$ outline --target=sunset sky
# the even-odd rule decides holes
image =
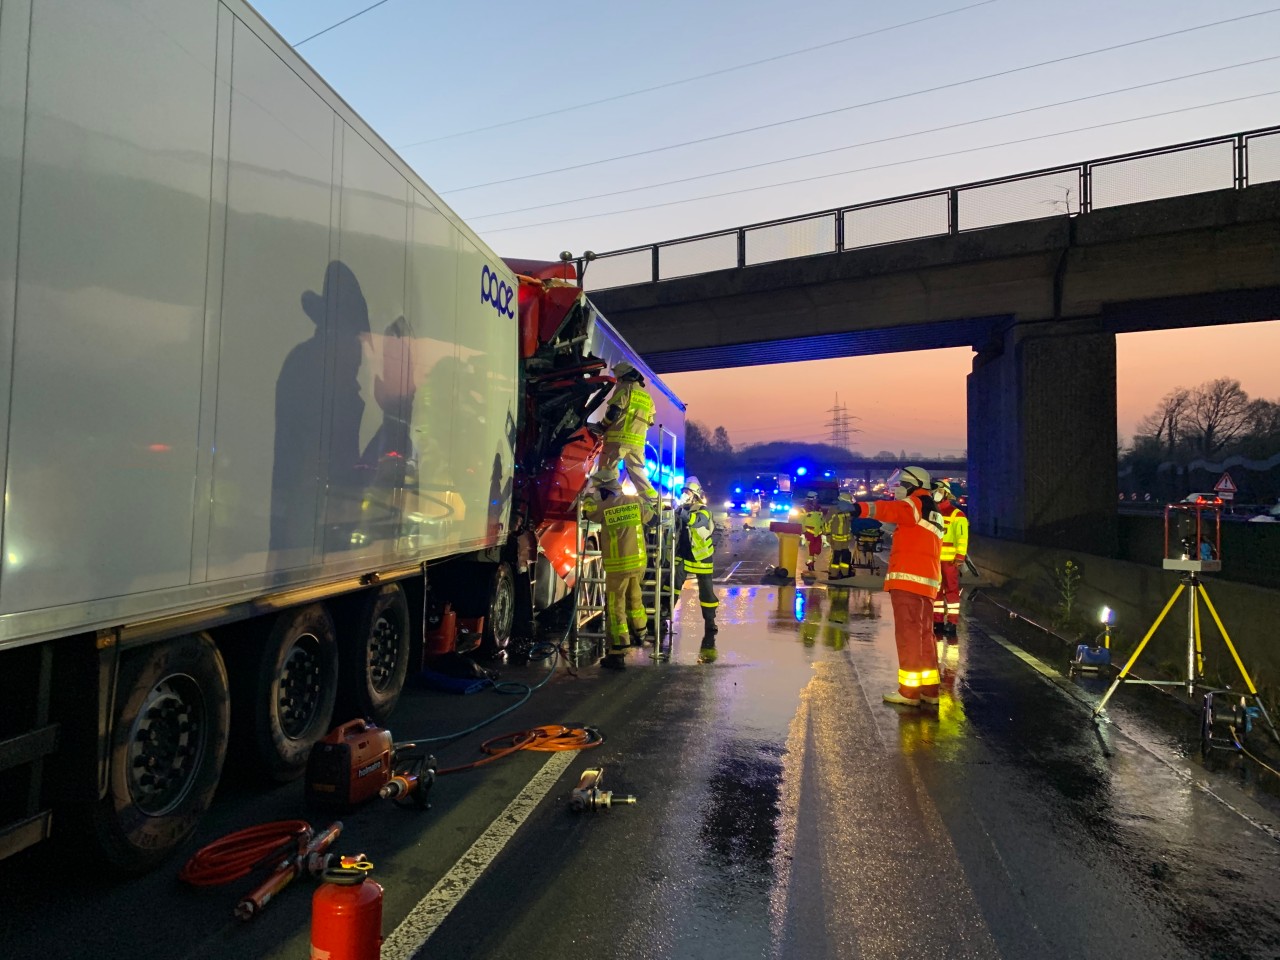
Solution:
[[[652,0],[548,8],[512,0],[255,0],[256,7],[499,255],[552,259],[562,250],[600,252],[965,182],[1280,123],[1280,12],[1267,0],[907,0],[890,4],[865,0]],[[858,448],[957,453],[965,447],[964,379],[972,359],[966,349],[680,375],[670,379],[696,419],[726,426],[736,443],[789,437],[821,439],[837,391],[856,420]],[[1124,437],[1166,391],[1226,375],[1239,378],[1250,395],[1280,398],[1280,322],[1123,337],[1119,346],[1119,431]],[[894,396],[923,384],[934,398],[932,417],[889,425]]]
[[[670,375],[664,378],[689,406],[689,417],[710,426],[725,425],[735,446],[781,438],[823,443],[832,434],[826,425],[837,393],[862,432],[854,436],[854,448],[871,455],[883,449],[938,455],[959,455],[966,447],[966,379],[974,356],[969,349],[951,349],[878,357],[860,357]],[[1120,335],[1117,341],[1117,394],[1119,434],[1126,440],[1160,397],[1177,386],[1192,387],[1221,376],[1237,378],[1250,396],[1280,401],[1280,321],[1206,328]],[[930,417],[903,417],[895,411],[894,399],[906,385],[924,385],[932,399]]]

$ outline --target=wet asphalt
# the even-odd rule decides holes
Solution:
[[[1107,724],[1095,726],[1088,712],[1102,690],[1096,679],[1072,684],[1010,643],[1013,630],[977,605],[946,652],[950,675],[938,710],[913,711],[880,702],[896,671],[890,606],[882,593],[856,588],[762,584],[758,575],[777,547],[766,532],[737,531],[721,549],[719,660],[697,663],[701,632],[696,593],[681,595],[670,662],[653,662],[650,646],[633,653],[626,673],[562,669],[523,706],[475,734],[439,746],[442,764],[471,761],[482,738],[542,723],[579,721],[600,727],[607,741],[575,756],[466,894],[436,889],[454,904],[415,957],[560,958],[577,954],[625,958],[1122,957],[1280,957],[1280,817],[1264,795],[1249,790],[1237,770],[1207,771],[1189,753],[1176,725],[1154,722],[1141,697],[1120,696]],[[298,881],[250,925],[229,918],[239,887],[192,891],[175,882],[177,866],[123,883],[80,870],[73,848],[38,848],[8,862],[0,923],[0,957],[307,957],[310,881]],[[522,753],[470,773],[441,778],[424,813],[371,805],[349,816],[339,850],[367,853],[386,892],[383,931],[389,935],[549,761],[547,754]],[[192,847],[254,822],[300,816],[322,825],[327,817],[301,808],[297,783],[266,791],[243,772],[229,780]],[[517,700],[490,693],[460,698],[414,688],[396,713],[397,738],[459,731]],[[637,804],[591,813],[572,813],[567,800],[583,769],[604,765],[604,788],[638,797]],[[545,666],[504,669],[506,679],[540,679]]]

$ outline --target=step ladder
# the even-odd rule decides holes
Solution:
[[[675,550],[677,535],[674,526],[674,511],[660,511],[658,522],[646,527],[647,567],[641,584],[645,610],[649,620],[648,627],[655,644],[654,659],[668,659],[671,651],[674,601],[677,595]]]
[[[587,518],[579,504],[577,519],[577,558],[575,566],[574,607],[569,634],[569,652],[572,665],[581,666],[593,663],[605,654],[608,634],[606,610],[606,587],[602,552],[599,548],[600,525]]]
[[[655,644],[653,657],[656,661],[670,659],[672,641],[674,605],[681,585],[676,583],[676,564],[675,551],[678,535],[675,525],[675,509],[660,509],[654,522],[646,526],[646,544],[647,566],[641,585],[645,609],[649,619],[648,628]],[[659,468],[658,476],[654,480],[659,489],[664,488],[673,476],[677,438],[675,434],[658,425],[659,446],[657,461]],[[669,446],[670,456],[665,455]]]

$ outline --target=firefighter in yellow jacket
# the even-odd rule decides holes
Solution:
[[[605,577],[609,649],[601,664],[604,669],[625,670],[625,655],[631,643],[631,631],[642,637],[647,627],[647,615],[642,598],[641,585],[647,562],[644,527],[654,514],[650,501],[639,495],[631,494],[607,495],[607,490],[589,492],[583,502],[583,514],[601,524],[600,544]]]
[[[629,363],[620,360],[614,367],[617,383],[600,426],[604,428],[604,447],[600,456],[598,469],[591,480],[599,487],[619,494],[621,490],[618,481],[620,464],[625,463],[627,475],[641,496],[655,507],[660,499],[648,476],[644,455],[647,432],[655,417],[654,401],[645,388],[643,375]]]
[[[944,480],[934,481],[932,495],[942,516],[945,527],[940,556],[941,584],[933,605],[934,634],[952,637],[957,636],[961,599],[960,573],[965,563],[968,545],[968,522],[965,513],[960,509],[950,485]]]
[[[714,587],[713,577],[714,561],[714,524],[711,513],[706,503],[705,494],[697,478],[690,476],[686,481],[681,503],[676,513],[677,557],[678,564],[677,581],[681,585],[689,574],[697,577],[700,607],[704,623],[704,631],[699,658],[707,663],[716,659],[715,639],[718,631],[715,619],[719,602]]]
[[[832,554],[828,569],[828,578],[833,580],[849,578],[852,574],[852,526],[853,514],[849,512],[852,508],[852,495],[847,492],[841,492],[836,508],[827,519],[824,528],[824,532],[832,550]]]

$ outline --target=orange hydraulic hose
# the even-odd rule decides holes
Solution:
[[[522,750],[542,751],[546,752],[587,749],[598,746],[604,741],[603,736],[595,728],[559,725],[544,725],[525,730],[501,735],[490,739],[481,744],[480,749],[489,756],[468,764],[436,770],[436,776],[471,770]]]

